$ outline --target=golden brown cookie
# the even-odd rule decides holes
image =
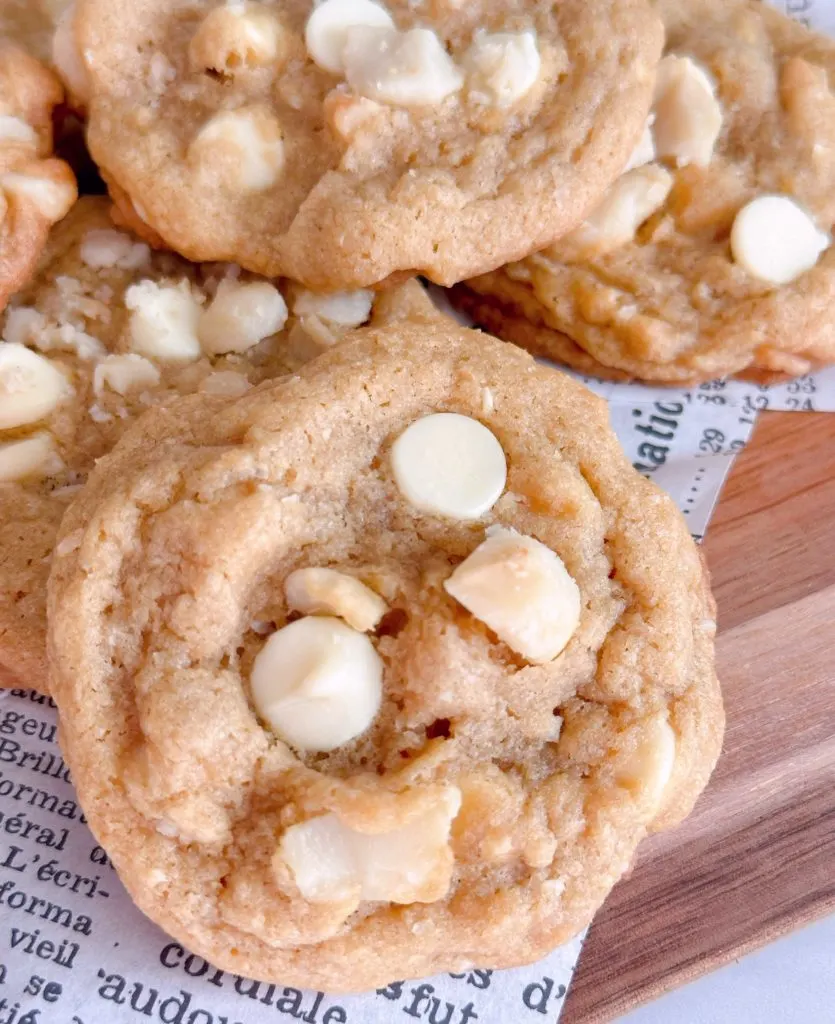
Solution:
[[[68,165],[53,156],[52,113],[64,95],[60,83],[52,73],[26,52],[6,40],[0,39],[0,310],[5,306],[10,296],[27,282],[45,245],[51,227],[67,213],[77,196],[75,179]]]
[[[374,299],[370,292],[323,296],[255,279],[231,265],[191,265],[170,253],[155,253],[129,234],[112,229],[107,199],[83,198],[52,236],[36,282],[18,296],[3,318],[0,348],[0,664],[8,681],[42,690],[46,688],[45,654],[45,587],[55,535],[65,508],[98,458],[107,452],[137,415],[185,393],[242,393],[252,385],[289,371],[337,341],[347,328],[367,321]],[[415,282],[379,299],[381,319],[436,315],[423,290]]]
[[[77,49],[85,55],[90,106],[89,143],[124,215],[191,259],[233,259],[255,272],[292,277],[320,290],[373,286],[399,272],[420,272],[441,283],[451,283],[539,249],[576,225],[622,168],[640,132],[649,106],[661,40],[661,27],[645,0],[517,0],[499,5],[480,0],[465,4],[359,0],[220,3],[210,0],[174,7],[166,0],[80,0],[74,23]]]
[[[50,582],[50,657],[64,749],[86,816],[141,910],[198,954],[243,976],[329,990],[366,989],[397,978],[534,961],[582,928],[629,864],[643,835],[684,818],[706,782],[722,744],[723,712],[713,661],[714,607],[699,554],[673,501],[631,467],[608,423],[606,404],[566,376],[537,364],[523,351],[444,321],[361,331],[293,375],[238,398],[195,396],[140,421],[98,466],[64,520]]]
[[[43,62],[50,63],[52,59],[53,39],[56,26],[71,3],[71,0],[0,0],[0,36],[24,49],[34,57]]]
[[[835,42],[811,33],[763,3],[665,0],[656,4],[667,26],[667,52],[659,70],[653,121],[626,174],[613,185],[606,199],[582,227],[539,255],[468,282],[458,295],[488,328],[588,373],[669,383],[689,383],[736,374],[801,374],[835,360],[835,254],[829,234],[835,215]]]

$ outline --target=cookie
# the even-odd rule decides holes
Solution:
[[[70,5],[71,0],[0,0],[0,37],[24,49],[32,56],[45,63],[51,63],[54,32],[57,24]]]
[[[700,555],[671,499],[631,468],[609,425],[605,404],[580,385],[515,348],[444,321],[360,331],[295,374],[238,398],[195,396],[141,420],[97,467],[64,520],[49,585],[50,659],[65,754],[86,816],[140,909],[192,951],[239,975],[328,990],[366,989],[400,978],[533,962],[583,927],[628,865],[642,836],[684,818],[707,780],[720,749],[724,714],[714,667],[714,607]]]
[[[386,6],[367,0],[216,3],[210,0],[172,7],[168,0],[80,0],[74,24],[77,51],[84,54],[87,78],[90,148],[128,223],[192,259],[231,259],[258,273],[289,276],[319,290],[370,287],[400,272],[418,272],[446,285],[529,254],[577,225],[621,170],[642,128],[650,104],[662,28],[645,0],[513,0],[509,4],[393,1]]]
[[[0,37],[0,310],[6,305],[10,296],[27,282],[45,245],[51,227],[67,213],[77,196],[75,179],[67,164],[53,157],[52,112],[62,99],[63,91],[56,77],[28,53]]]
[[[95,463],[139,414],[184,393],[239,393],[266,379],[290,371],[337,340],[348,327],[367,321],[374,300],[371,292],[326,296],[260,281],[230,265],[191,265],[171,254],[155,253],[130,235],[113,230],[106,198],[84,198],[53,233],[36,282],[18,296],[3,318],[0,348],[0,662],[5,682],[45,690],[45,590],[54,540],[63,512]],[[416,283],[379,297],[377,317],[387,320],[436,316],[430,302]]]
[[[835,361],[835,253],[828,235],[835,217],[835,42],[811,32],[762,3],[664,0],[656,5],[667,25],[667,53],[660,66],[652,122],[630,168],[581,228],[540,254],[471,281],[458,290],[459,299],[488,328],[539,353],[598,376],[684,384],[733,375],[798,375]]]

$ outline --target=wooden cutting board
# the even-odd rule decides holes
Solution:
[[[728,718],[724,752],[709,787],[691,817],[678,830],[646,841],[631,875],[618,885],[593,923],[559,1024],[605,1022],[835,909],[835,414],[769,413],[760,418],[750,445],[736,463],[704,542],[719,608],[718,662]]]

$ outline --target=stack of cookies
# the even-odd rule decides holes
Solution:
[[[628,464],[598,397],[522,348],[599,376],[676,382],[734,373],[798,373],[832,357],[835,278],[827,231],[835,217],[829,45],[754,2],[614,0],[283,0],[84,0],[44,4],[0,3],[0,193],[0,327],[0,681],[50,691],[60,708],[62,744],[87,819],[139,908],[191,949],[232,973],[323,990],[361,989],[435,972],[531,963],[585,926],[648,832],[679,823],[704,787],[720,751],[724,716],[714,665],[715,611],[705,566],[673,502]],[[54,121],[82,124],[101,187],[78,200],[72,168],[54,152]],[[451,298],[502,339],[462,327],[436,310],[416,277],[452,287]]]

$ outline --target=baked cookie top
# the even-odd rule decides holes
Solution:
[[[464,5],[446,0],[342,0],[220,3],[210,0],[174,5],[167,0],[81,0],[73,25],[88,70],[89,145],[106,178],[121,189],[137,213],[170,247],[193,259],[232,259],[259,273],[289,276],[321,290],[373,285],[400,271],[419,272],[445,285],[525,255],[576,226],[623,167],[650,106],[662,28],[645,0],[472,0]]]
[[[745,372],[801,374],[835,359],[835,254],[829,234],[835,215],[835,43],[812,33],[762,3],[664,0],[656,5],[667,26],[667,53],[660,66],[651,125],[630,169],[614,184],[603,203],[582,227],[541,254],[466,284],[482,297],[470,301],[494,329],[505,319],[508,337],[534,337],[537,350],[583,369],[661,382],[686,383]]]
[[[92,467],[141,412],[192,392],[241,394],[252,385],[293,369],[370,316],[373,293],[361,291],[326,297],[256,279],[229,264],[192,265],[169,253],[158,253],[129,235],[113,229],[106,198],[84,198],[52,233],[36,282],[18,295],[3,318],[0,346],[0,663],[19,685],[45,688],[45,592],[50,555],[62,513]],[[410,287],[380,299],[382,317],[397,318]]]
[[[0,310],[4,307],[11,295],[26,283],[38,261],[52,226],[67,213],[77,196],[75,179],[67,164],[53,157],[52,111],[62,101],[63,91],[58,79],[32,56],[6,39],[0,38]]]
[[[0,0],[0,37],[19,46],[41,61],[48,63],[52,60],[53,38],[56,26],[63,14],[70,5],[71,0]]]
[[[625,869],[645,832],[674,824],[689,811],[719,755],[724,716],[713,663],[714,608],[700,556],[673,501],[631,468],[608,423],[605,404],[581,386],[515,348],[447,322],[363,330],[289,377],[238,398],[196,396],[141,420],[99,465],[64,520],[50,583],[50,655],[64,748],[86,816],[141,909],[211,963],[251,977],[331,990],[364,989],[398,978],[534,961],[581,928]]]

